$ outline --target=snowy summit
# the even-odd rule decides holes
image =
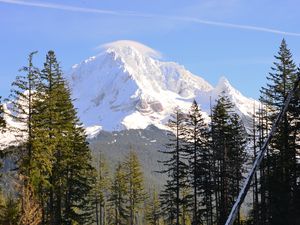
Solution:
[[[161,54],[157,51],[149,47],[137,42],[125,40],[109,43],[101,46],[101,52],[97,55],[90,58],[72,67],[69,77],[73,95],[76,100],[75,105],[79,111],[79,115],[86,127],[91,127],[100,126],[105,130],[111,131],[125,129],[144,129],[151,124],[164,129],[167,121],[174,108],[178,106],[184,111],[188,110],[194,98],[196,99],[203,110],[204,117],[208,118],[210,98],[215,99],[223,92],[228,95],[235,105],[237,111],[240,115],[250,116],[252,112],[254,100],[245,97],[238,91],[232,87],[227,79],[222,77],[219,83],[215,88],[202,78],[193,74],[182,66],[174,62],[161,61]]]

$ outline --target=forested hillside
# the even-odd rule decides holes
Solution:
[[[274,121],[284,104],[288,95],[300,73],[286,42],[283,40],[267,78],[268,82],[263,88],[257,87],[261,92],[259,103],[253,100],[253,115],[241,114],[243,107],[237,110],[237,106],[244,106],[240,101],[245,98],[234,98],[224,90],[206,106],[208,111],[204,113],[196,99],[184,109],[177,105],[168,109],[169,114],[162,129],[156,128],[155,123],[145,128],[119,130],[114,132],[102,130],[91,139],[87,139],[87,132],[77,113],[69,84],[65,78],[54,51],[48,51],[42,67],[36,67],[34,61],[37,56],[37,51],[29,54],[27,66],[22,67],[11,86],[11,95],[0,102],[0,134],[14,136],[14,141],[2,143],[1,158],[3,167],[1,171],[2,186],[0,200],[0,225],[89,225],[224,225],[241,189],[246,174],[260,151]],[[239,225],[295,225],[300,223],[300,90],[299,86],[268,148],[261,165],[255,174],[245,207],[250,210],[239,212],[234,224]],[[135,117],[134,123],[144,123],[140,117]],[[148,102],[140,102],[138,105],[148,107]],[[189,94],[188,84],[182,87]]]

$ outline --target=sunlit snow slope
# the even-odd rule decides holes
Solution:
[[[196,99],[202,109],[204,117],[209,121],[210,103],[214,104],[215,99],[222,93],[228,96],[234,104],[236,112],[244,119],[245,125],[253,110],[254,100],[247,98],[230,85],[229,81],[224,77],[222,77],[216,87],[212,87],[209,83],[199,76],[193,74],[180,65],[174,62],[167,62],[160,60],[160,53],[142,44],[131,41],[118,41],[102,46],[102,50],[99,54],[73,66],[71,70],[67,75],[75,102],[75,106],[78,110],[81,121],[84,123],[89,138],[93,138],[98,134],[100,130],[113,131],[125,129],[143,129],[150,125],[154,125],[159,128],[166,129],[165,124],[177,106],[185,112],[189,109],[192,101]],[[0,145],[6,146],[14,142],[20,142],[16,137],[16,133],[11,131],[15,127],[21,126],[6,115],[6,120],[10,131],[5,133],[0,133]],[[7,110],[7,105],[4,105],[4,109]]]
[[[215,88],[202,78],[193,74],[180,65],[174,62],[167,62],[159,60],[160,54],[156,51],[142,44],[131,41],[118,41],[102,46],[102,52],[99,54],[73,66],[69,76],[74,98],[77,99],[75,105],[79,110],[79,114],[85,126],[89,127],[99,125],[105,130],[136,129],[142,129],[152,124],[160,128],[165,128],[165,124],[175,107],[179,106],[184,111],[188,110],[194,98],[197,100],[203,110],[204,117],[208,118],[210,97],[214,103],[214,99],[223,92],[228,95],[235,105],[238,113],[243,116],[248,116],[252,114],[254,100],[245,97],[239,92],[232,87],[226,78],[222,77]]]

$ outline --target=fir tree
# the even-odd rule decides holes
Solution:
[[[111,211],[113,215],[110,219],[110,223],[109,224],[119,225],[123,225],[127,224],[128,219],[128,215],[126,207],[126,199],[128,192],[124,169],[121,163],[119,163],[115,171],[111,189],[110,197],[109,200]]]
[[[172,225],[176,224],[176,220],[177,208],[176,204],[173,203],[176,202],[176,192],[174,192],[174,190],[173,185],[171,180],[167,180],[163,190],[161,191],[160,196],[160,200],[161,206],[162,216],[164,220],[164,224],[171,225]]]
[[[297,94],[291,101],[287,112],[284,116],[282,123],[279,126],[270,145],[267,168],[268,172],[263,179],[267,180],[266,192],[268,192],[268,199],[269,203],[268,208],[269,212],[266,220],[273,224],[295,224],[300,218],[295,215],[299,215],[299,205],[297,206],[295,197],[299,186],[297,182],[299,179],[299,165],[297,170],[299,151],[299,97]],[[271,69],[272,71],[267,78],[268,82],[267,86],[262,88],[261,93],[262,93],[261,100],[267,109],[266,118],[270,123],[274,120],[284,103],[288,93],[291,89],[297,76],[297,69],[292,57],[292,55],[286,44],[285,40],[282,40],[278,54],[275,57],[276,61]]]
[[[0,133],[4,132],[5,131],[6,123],[6,122],[4,118],[4,112],[3,105],[1,103],[1,95],[0,98]],[[5,155],[2,149],[1,143],[0,145],[0,170],[2,167],[2,158],[4,158],[4,154]],[[2,175],[2,174],[1,172],[0,175],[0,179]],[[0,190],[1,192],[1,188]]]
[[[6,126],[6,122],[4,118],[4,111],[3,106],[1,102],[1,95],[0,98],[0,131],[1,133]]]
[[[16,133],[17,141],[20,137],[23,144],[19,144],[18,151],[15,151],[17,155],[18,175],[19,178],[23,178],[18,180],[19,189],[23,190],[28,189],[31,185],[32,179],[32,172],[35,170],[34,165],[33,155],[35,154],[33,146],[34,135],[33,133],[34,115],[36,112],[34,106],[34,102],[36,99],[36,87],[38,82],[39,76],[39,71],[33,64],[33,56],[38,52],[32,52],[29,56],[28,61],[28,65],[23,67],[20,71],[26,74],[22,75],[16,76],[16,80],[12,83],[12,87],[10,97],[9,112],[11,112],[7,115],[20,124],[20,126],[13,128],[9,128]],[[23,191],[21,191],[20,196],[21,200],[21,211],[23,218],[27,215],[25,201],[23,201],[25,197]],[[39,204],[37,204],[37,210],[41,210]],[[24,224],[28,224],[21,221],[20,223]]]
[[[158,194],[156,190],[155,189],[152,193],[150,198],[147,203],[147,212],[146,214],[147,224],[152,225],[160,225],[161,211],[159,198]]]
[[[21,213],[18,225],[39,225],[41,224],[42,216],[42,212],[39,203],[36,198],[32,187],[28,184],[29,185],[22,185],[20,186],[21,190],[20,189],[21,207]]]
[[[2,210],[0,220],[0,225],[13,225],[18,224],[19,220],[20,213],[19,206],[19,202],[11,195],[9,195],[5,200],[5,202],[3,206],[2,205]]]
[[[19,169],[19,173],[30,178],[31,174],[32,164],[33,146],[32,144],[33,140],[33,120],[34,108],[33,104],[36,94],[36,87],[39,76],[39,71],[33,64],[33,56],[38,52],[31,52],[28,58],[28,65],[20,69],[20,72],[25,73],[24,75],[20,75],[16,77],[16,80],[12,83],[12,87],[10,97],[9,111],[12,112],[7,115],[20,124],[20,126],[12,128],[14,132],[15,130],[17,140],[21,139],[24,144],[19,148],[18,155],[19,162],[18,163]]]
[[[63,201],[65,205],[63,216],[65,223],[69,225],[76,223],[81,224],[91,224],[93,214],[89,196],[95,183],[95,177],[96,173],[94,169],[91,164],[91,155],[90,150],[87,143],[84,129],[78,121],[74,124],[73,129],[71,141],[72,146],[69,158],[67,160],[65,175],[66,175],[66,192]]]
[[[246,160],[245,147],[245,142],[246,144],[244,126],[241,124],[239,116],[233,112],[233,106],[227,96],[221,95],[213,109],[211,126],[212,134],[212,142],[214,166],[214,179],[216,190],[215,196],[217,215],[217,224],[225,224],[229,211],[233,204],[238,194],[240,183],[242,179],[243,164]],[[238,224],[241,221],[237,220]]]
[[[33,105],[36,112],[33,116],[33,147],[34,149],[32,159],[35,168],[32,172],[31,178],[33,182],[35,189],[38,190],[40,202],[43,207],[43,224],[69,224],[76,223],[83,224],[88,224],[92,212],[89,206],[88,197],[90,191],[93,185],[93,176],[94,170],[91,164],[91,155],[86,140],[86,136],[83,128],[76,114],[70,95],[70,91],[63,77],[62,71],[53,51],[49,51],[47,55],[43,70],[41,70],[41,78],[36,89],[37,95]]]
[[[110,176],[108,166],[105,158],[102,153],[99,153],[99,155],[94,157],[96,157],[96,163],[95,167],[97,168],[97,174],[96,185],[94,189],[94,201],[96,213],[96,224],[99,225],[105,225],[106,223],[107,207],[107,202],[109,190],[110,182]]]
[[[127,180],[128,196],[128,207],[127,205],[129,216],[129,224],[132,225],[136,225],[137,223],[138,216],[140,209],[141,211],[142,204],[146,199],[146,194],[144,190],[144,180],[143,175],[137,154],[133,151],[130,151],[126,158],[124,163],[125,179]]]
[[[185,139],[187,143],[187,158],[189,162],[189,168],[190,186],[193,189],[192,198],[193,224],[200,224],[204,219],[208,225],[212,218],[212,192],[211,163],[210,135],[209,133],[208,126],[204,121],[200,110],[196,101],[194,101],[188,114],[186,119],[185,130]]]
[[[160,172],[167,174],[168,178],[167,183],[165,187],[165,192],[164,196],[167,198],[162,203],[167,205],[163,207],[169,207],[171,203],[176,207],[175,216],[176,221],[176,225],[180,225],[180,217],[182,214],[182,205],[186,200],[182,195],[183,188],[187,187],[187,179],[186,175],[188,171],[185,156],[184,133],[184,123],[185,117],[183,113],[177,108],[169,121],[168,125],[175,134],[169,132],[170,140],[167,146],[167,151],[162,152],[170,156],[168,160],[162,162],[166,169]],[[169,201],[173,201],[172,203]]]

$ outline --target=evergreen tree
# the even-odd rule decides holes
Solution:
[[[3,105],[1,103],[1,95],[0,97],[0,133],[4,132],[6,126],[6,122],[4,118],[4,112]],[[1,144],[0,145],[0,170],[2,167],[2,159],[4,156],[4,152],[3,152]],[[0,175],[0,179],[2,175],[2,174],[1,172]],[[1,188],[0,191],[1,193]]]
[[[146,199],[146,194],[144,188],[144,180],[143,175],[137,154],[133,151],[130,151],[125,160],[124,164],[125,178],[127,182],[128,194],[128,203],[127,207],[129,215],[129,224],[132,225],[136,225],[138,221],[138,216],[141,209],[142,205]]]
[[[84,129],[78,121],[74,124],[73,129],[71,141],[72,146],[69,158],[67,160],[65,173],[66,185],[66,192],[62,202],[65,202],[65,207],[63,215],[64,220],[66,225],[77,224],[91,224],[93,220],[92,219],[93,214],[92,211],[92,207],[89,196],[95,183],[95,177],[96,173],[94,169],[91,164],[91,157],[90,150],[87,143]]]
[[[20,124],[20,126],[12,128],[16,136],[17,140],[21,139],[24,144],[19,148],[18,155],[18,159],[19,173],[24,176],[30,177],[31,173],[32,165],[33,145],[32,147],[33,137],[33,119],[34,110],[33,103],[36,95],[36,91],[35,91],[38,78],[39,78],[39,72],[37,68],[33,64],[33,56],[38,52],[32,52],[29,56],[28,61],[28,65],[20,69],[20,72],[26,73],[23,75],[16,76],[16,80],[12,83],[12,87],[10,97],[10,104],[8,104],[10,113],[8,115],[14,120]]]
[[[23,179],[18,179],[18,190],[27,190],[31,185],[32,177],[32,173],[34,170],[34,164],[33,157],[34,153],[33,142],[34,138],[33,131],[33,126],[34,122],[33,117],[36,112],[34,108],[34,102],[36,99],[36,86],[38,82],[39,76],[39,71],[33,64],[33,56],[38,52],[32,52],[29,56],[28,61],[28,65],[23,67],[20,71],[26,74],[20,75],[16,77],[16,80],[12,83],[12,87],[10,97],[9,112],[8,117],[9,116],[20,125],[18,127],[10,128],[12,132],[16,133],[17,141],[23,141],[17,148],[18,151],[14,151],[17,155],[18,177]],[[22,195],[26,192],[21,191],[20,196],[21,200],[21,213],[23,218],[27,216],[29,212],[25,211],[26,209],[26,202],[22,201],[27,197]],[[39,204],[36,204],[37,210],[41,210]],[[30,224],[21,220],[20,224]],[[21,138],[20,140],[17,138]]]
[[[60,68],[53,51],[49,51],[46,57],[46,61],[40,75],[41,77],[40,81],[37,86],[37,95],[34,107],[37,113],[33,116],[34,123],[33,126],[34,135],[33,146],[35,150],[33,156],[36,170],[34,170],[32,178],[34,186],[39,192],[39,197],[43,206],[43,224],[49,223],[52,224],[62,224],[62,212],[61,203],[62,199],[61,192],[65,190],[62,188],[64,170],[61,166],[65,161],[67,153],[70,149],[69,145],[67,148],[66,143],[69,139],[65,137],[63,129],[66,121],[70,126],[71,120],[64,117],[69,117],[69,112],[63,111],[69,102],[66,93],[64,82]],[[58,196],[55,199],[55,190]]]
[[[300,219],[298,216],[300,212],[296,202],[297,191],[299,192],[299,167],[299,162],[296,160],[299,155],[299,95],[296,95],[292,100],[287,112],[284,116],[282,122],[279,126],[270,145],[267,168],[268,172],[263,179],[267,180],[266,192],[268,193],[268,208],[269,212],[266,220],[271,224],[296,224]],[[267,109],[266,118],[270,123],[275,120],[278,113],[283,106],[288,93],[290,91],[297,76],[297,69],[292,57],[292,55],[286,44],[285,40],[282,40],[278,54],[275,57],[276,61],[271,69],[272,71],[267,78],[268,82],[267,86],[262,88],[261,93],[262,93],[261,100]]]
[[[20,214],[19,207],[19,202],[10,195],[5,199],[5,202],[3,206],[2,205],[2,210],[0,218],[0,225],[14,225],[18,224],[19,220],[19,212]]]
[[[259,186],[258,179],[258,172],[255,172],[253,181],[252,182],[252,204],[253,208],[250,214],[251,222],[251,223],[258,224],[260,220],[259,219],[259,197],[258,184]],[[255,106],[255,102],[254,104],[254,107],[252,119],[252,130],[251,137],[253,153],[253,158],[252,162],[254,163],[257,156],[257,149],[259,141],[257,129],[257,119],[260,117],[256,116],[260,113],[256,112]]]
[[[43,207],[43,224],[71,224],[76,223],[83,224],[87,224],[92,213],[87,200],[88,196],[93,184],[93,176],[89,176],[94,173],[91,163],[91,157],[84,130],[77,117],[70,95],[70,91],[63,77],[62,71],[53,51],[49,51],[46,57],[46,61],[40,75],[41,78],[36,88],[37,95],[33,105],[36,112],[33,116],[33,152],[32,159],[35,169],[31,173],[31,179],[33,180],[34,188],[38,190],[40,202]]]
[[[231,146],[228,151],[228,158],[229,184],[230,204],[231,208],[235,201],[240,191],[243,179],[243,175],[246,171],[245,172],[244,166],[247,160],[246,146],[247,142],[247,135],[243,124],[237,114],[233,114],[231,118],[231,130],[230,134],[232,137],[230,145]],[[238,213],[238,217],[236,223],[240,225],[241,223],[240,213]]]
[[[33,191],[33,189],[29,184],[27,185],[22,185],[20,186],[21,190],[20,189],[21,207],[21,213],[18,225],[39,225],[41,224],[42,216],[41,208]]]
[[[242,179],[243,165],[246,160],[245,147],[246,140],[245,139],[245,131],[243,126],[240,121],[240,119],[237,114],[233,112],[233,106],[228,97],[222,95],[217,101],[215,106],[213,107],[211,124],[212,136],[212,142],[214,166],[215,197],[216,205],[217,224],[225,224],[230,209],[234,203],[239,191],[240,183]],[[237,223],[239,224],[240,220],[238,219]]]
[[[0,98],[0,132],[1,132],[4,130],[2,129],[6,127],[6,122],[4,118],[4,111],[3,106],[1,102],[1,95]]]
[[[160,200],[161,206],[162,216],[164,220],[164,224],[171,225],[177,224],[176,223],[176,218],[177,208],[176,204],[173,203],[176,202],[176,192],[174,192],[174,190],[173,185],[171,180],[167,180],[163,190],[161,191],[160,196]]]
[[[169,128],[175,133],[169,133],[170,139],[169,143],[167,145],[167,151],[162,152],[170,156],[168,160],[162,162],[166,169],[160,172],[167,174],[168,178],[167,185],[166,183],[164,198],[166,198],[162,203],[163,205],[168,204],[162,207],[169,207],[171,203],[176,207],[175,216],[176,221],[176,225],[180,225],[180,216],[182,216],[182,205],[186,200],[182,194],[182,190],[187,187],[187,176],[186,178],[188,168],[187,167],[185,155],[184,129],[184,125],[185,117],[183,113],[177,108],[171,118],[168,123]],[[169,201],[173,201],[172,203]],[[187,197],[187,195],[184,196]]]
[[[95,156],[97,161],[96,162],[97,174],[96,185],[94,191],[94,201],[96,213],[96,224],[99,225],[105,225],[106,223],[107,207],[107,202],[109,190],[110,182],[110,176],[107,163],[105,158],[102,153],[99,153],[99,155]]]
[[[159,198],[158,194],[156,190],[154,190],[150,198],[147,203],[147,212],[146,214],[147,224],[152,225],[160,225],[161,211]]]
[[[185,140],[187,144],[187,158],[189,162],[189,181],[193,191],[192,196],[193,225],[200,224],[206,221],[206,224],[212,223],[212,193],[213,185],[212,187],[211,166],[211,160],[210,137],[208,126],[204,121],[200,110],[196,101],[194,101],[188,114],[186,119],[185,130]]]
[[[113,215],[110,219],[110,220],[109,224],[116,225],[126,225],[129,217],[127,212],[126,205],[126,199],[128,192],[126,180],[126,175],[124,171],[124,169],[121,163],[119,163],[115,171],[111,189],[110,197],[109,200],[110,206],[112,210]]]

